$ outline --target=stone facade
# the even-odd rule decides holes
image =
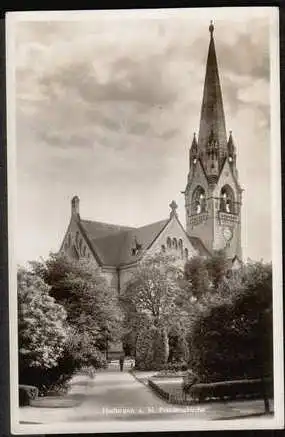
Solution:
[[[106,279],[108,283],[120,293],[125,287],[128,281],[130,280],[138,262],[146,255],[151,256],[160,252],[173,255],[184,264],[187,259],[196,255],[202,255],[207,256],[207,251],[201,244],[197,247],[197,242],[194,238],[194,246],[181,224],[174,207],[168,219],[139,228],[124,228],[99,222],[88,222],[81,219],[79,212],[79,200],[76,195],[71,202],[71,217],[69,225],[61,247],[60,252],[65,254],[72,259],[88,259],[94,266],[94,268],[100,268],[102,274]],[[117,258],[113,256],[117,251],[121,255]],[[90,228],[92,232],[90,236]]]

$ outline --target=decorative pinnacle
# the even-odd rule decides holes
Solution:
[[[214,29],[213,21],[211,20],[210,22],[209,31],[211,35],[211,37],[213,37],[213,33]]]
[[[198,144],[197,142],[196,133],[194,132],[192,143],[192,146],[191,146],[193,150],[196,149],[197,149]]]
[[[232,130],[229,131],[229,136],[228,143],[233,143]]]

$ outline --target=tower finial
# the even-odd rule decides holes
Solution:
[[[210,21],[209,31],[211,35],[211,37],[213,37],[213,33],[214,29],[213,20]]]

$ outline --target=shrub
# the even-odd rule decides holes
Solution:
[[[178,362],[169,363],[165,366],[165,370],[174,371],[172,372],[181,371],[186,371],[188,366],[187,367],[187,363],[185,361],[182,361]]]
[[[168,356],[168,339],[167,335],[166,330],[160,327],[159,328],[151,325],[143,330],[139,335],[136,346],[136,358],[135,365],[136,369],[141,370],[160,370],[164,368],[167,362]]]
[[[268,379],[265,382],[265,387],[264,387],[261,379],[254,379],[250,380],[246,380],[224,381],[208,384],[199,383],[191,386],[188,392],[195,401],[204,402],[202,401],[217,399],[234,399],[243,398],[241,399],[250,398],[258,398],[263,397],[263,392],[265,388],[267,392],[267,396],[271,397],[273,395],[272,390],[272,380]]]
[[[161,370],[156,374],[153,376],[157,378],[157,377],[176,376],[180,376],[178,377],[184,376],[185,372],[187,369],[187,363],[185,362],[180,362],[176,363],[167,363],[162,370]]]
[[[153,346],[152,344],[153,352],[152,367],[153,369],[158,370],[163,369],[167,362],[169,353],[168,339],[167,334],[165,329],[161,328],[156,328],[156,331],[153,340]]]
[[[154,353],[153,348],[153,342],[156,330],[154,326],[147,327],[139,333],[136,346],[136,352],[135,367],[139,370],[152,370],[153,357]]]
[[[34,399],[37,397],[38,397],[39,392],[37,388],[38,387],[26,385],[19,385],[19,406],[26,406],[30,404],[30,400]]]

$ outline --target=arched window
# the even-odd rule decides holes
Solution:
[[[173,248],[176,249],[178,248],[177,239],[175,238],[173,238],[173,242],[172,245],[173,243]]]
[[[183,258],[183,254],[184,256],[183,251],[183,244],[182,239],[179,239],[178,244],[179,249],[181,254],[182,259]]]
[[[170,248],[171,248],[171,239],[169,236],[167,239],[167,247]]]
[[[184,250],[185,255],[185,259],[188,260],[189,252],[188,254],[188,250],[186,247]]]
[[[235,213],[235,199],[233,189],[228,185],[226,185],[222,187],[220,195],[220,209],[222,212],[231,213]]]
[[[83,256],[87,255],[86,254],[86,246],[84,246],[82,252]]]
[[[77,230],[75,238],[76,245],[78,248],[79,240],[79,233]]]
[[[73,258],[74,259],[79,260],[79,255],[74,245],[73,245],[71,250],[71,254]]]
[[[164,253],[166,250],[165,245],[162,245],[161,248],[162,252]]]
[[[201,186],[197,186],[193,193],[192,198],[191,207],[192,205],[191,211],[192,209],[192,214],[198,214],[206,211],[206,196],[205,191]]]

